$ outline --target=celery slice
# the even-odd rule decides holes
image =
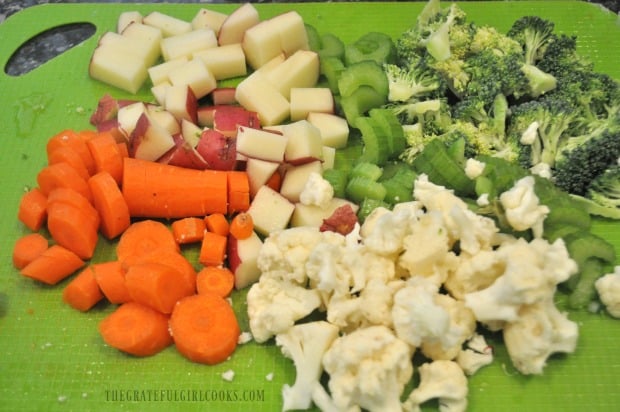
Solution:
[[[355,125],[360,131],[364,145],[362,156],[362,161],[373,163],[379,166],[384,165],[388,158],[389,146],[388,137],[374,120],[369,117],[364,116],[356,118]]]
[[[357,63],[346,65],[345,70],[340,73],[340,77],[338,81],[338,86],[341,97],[349,96],[362,86],[370,86],[386,99],[389,92],[389,83],[386,74],[380,65],[373,61],[362,61]]]
[[[354,42],[345,46],[345,61],[346,65],[350,65],[356,63],[367,60],[375,61],[379,64],[388,63],[394,63],[396,59],[396,48],[393,39],[387,34],[379,32],[368,32],[360,37]]]

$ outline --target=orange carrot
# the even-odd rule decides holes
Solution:
[[[46,147],[48,157],[56,148],[64,146],[72,147],[82,158],[86,167],[90,174],[94,173],[95,169],[94,161],[86,144],[86,139],[79,133],[73,130],[69,129],[62,131],[48,139]]]
[[[242,171],[227,171],[228,191],[228,206],[227,210],[229,214],[242,211],[246,211],[250,205],[250,190],[248,176],[246,172]]]
[[[82,259],[89,259],[93,256],[98,240],[98,235],[95,222],[82,210],[70,204],[61,202],[53,202],[48,207],[48,212],[47,227],[52,237],[56,243],[72,251]]]
[[[154,355],[169,346],[173,342],[168,327],[169,317],[150,308],[135,302],[129,302],[123,304],[99,323],[99,331],[103,339],[109,346],[132,355],[141,357]]]
[[[48,195],[54,188],[61,187],[70,188],[75,190],[91,201],[92,197],[86,180],[80,176],[78,172],[66,162],[61,162],[46,166],[40,170],[37,176],[37,182],[39,187],[43,194]]]
[[[75,207],[88,216],[91,221],[96,232],[99,228],[100,222],[100,217],[98,212],[92,204],[82,195],[78,192],[70,188],[59,187],[52,190],[47,197],[47,206],[48,210],[55,203],[64,203]]]
[[[186,244],[198,242],[202,240],[206,225],[203,219],[195,217],[188,217],[175,220],[171,225],[172,232],[177,243],[182,244]]]
[[[227,185],[226,172],[222,171],[189,169],[132,158],[125,158],[124,163],[122,191],[127,203],[132,217],[180,218],[194,216],[204,216],[211,213],[225,213],[227,209]]]
[[[249,213],[245,212],[241,212],[235,216],[231,222],[230,229],[230,234],[237,239],[245,239],[251,236],[253,232],[254,226],[252,217]]]
[[[185,288],[185,294],[188,295],[196,293],[196,271],[191,263],[183,254],[170,250],[162,250],[160,249],[143,255],[139,258],[133,260],[130,264],[138,264],[152,262],[158,263],[169,266],[177,271],[181,275],[178,281],[184,284]]]
[[[207,231],[218,234],[224,236],[228,235],[229,231],[229,224],[227,219],[225,215],[221,213],[214,213],[205,217],[204,222],[205,220]]]
[[[87,145],[94,160],[96,172],[106,171],[112,176],[117,183],[120,183],[122,179],[123,169],[123,157],[116,141],[112,134],[107,132],[99,132],[96,136],[87,141]]]
[[[79,311],[88,311],[104,297],[95,279],[93,271],[91,267],[85,267],[76,277],[71,280],[63,290],[62,297],[63,301]]]
[[[170,314],[176,302],[188,295],[187,290],[184,283],[179,281],[182,275],[178,270],[168,265],[154,262],[146,262],[130,265],[125,275],[125,282],[130,296],[132,300],[152,308],[162,313]]]
[[[15,242],[12,257],[13,264],[17,269],[21,269],[34,260],[49,247],[49,242],[44,236],[38,233],[31,233],[22,236]]]
[[[111,303],[118,304],[127,302],[131,300],[128,290],[125,284],[125,273],[120,262],[118,261],[108,261],[91,265],[95,281],[106,299]]]
[[[174,308],[169,323],[172,336],[177,350],[185,357],[195,362],[210,364],[215,364],[225,361],[235,350],[240,332],[238,321],[230,304],[223,298],[213,293],[206,293],[186,297],[179,301]]]
[[[220,235],[212,232],[205,232],[201,246],[198,259],[200,263],[206,266],[217,266],[223,264],[226,256],[227,236]]]
[[[50,285],[53,285],[66,278],[84,265],[84,261],[73,252],[59,245],[52,245],[26,266],[19,272],[24,276],[31,278]]]
[[[84,163],[84,160],[74,148],[69,146],[62,146],[57,148],[52,152],[48,156],[48,164],[53,164],[63,162],[70,164],[78,173],[82,177],[87,180],[90,174]]]
[[[33,188],[22,195],[18,209],[18,219],[28,228],[33,231],[38,231],[44,225],[47,215],[47,196],[38,188]]]
[[[128,228],[130,224],[130,219],[129,210],[121,191],[112,175],[105,170],[94,175],[87,181],[93,198],[93,202],[101,220],[101,231],[106,238],[112,239],[118,236]]]
[[[180,250],[172,233],[163,223],[153,220],[143,220],[131,224],[122,234],[116,247],[116,252],[118,260],[125,264],[129,264],[134,260],[145,254],[160,250],[168,250],[176,252]]]
[[[118,142],[120,143],[117,143],[119,151],[119,154],[120,152],[122,158],[129,157],[129,152],[127,143],[123,142]]]
[[[227,268],[219,266],[207,266],[200,270],[197,275],[196,280],[197,290],[199,294],[210,293],[214,293],[222,297],[226,297],[229,296],[234,286],[235,279],[233,273]]]
[[[279,171],[275,171],[271,176],[266,183],[266,185],[275,191],[279,192],[281,187],[282,180],[282,176]]]

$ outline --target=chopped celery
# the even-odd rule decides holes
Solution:
[[[364,198],[368,198],[378,200],[384,200],[386,193],[386,188],[380,183],[364,177],[353,177],[349,179],[346,188],[346,194],[349,199],[359,204]]]
[[[323,59],[327,57],[335,57],[342,60],[344,60],[345,46],[341,39],[335,35],[331,33],[326,33],[321,36],[320,40],[322,45],[318,52],[320,59]]]
[[[341,97],[340,102],[340,107],[346,119],[351,126],[355,127],[356,120],[360,117],[365,115],[370,109],[381,106],[385,103],[385,97],[379,94],[376,90],[369,86],[361,86],[350,95],[345,97]]]
[[[387,136],[376,122],[372,118],[363,116],[357,118],[354,125],[360,130],[364,146],[362,157],[363,161],[372,163],[381,166],[387,161],[389,152],[389,145]]]
[[[379,64],[388,63],[394,63],[396,59],[396,48],[393,40],[388,34],[377,32],[370,32],[363,35],[354,42],[345,46],[345,63],[348,65],[367,60],[375,61]]]
[[[405,149],[407,144],[402,126],[397,116],[392,110],[384,108],[372,108],[369,112],[370,117],[376,121],[389,138],[388,140],[390,148],[388,156],[390,158],[398,158]]]
[[[363,161],[361,161],[354,166],[350,173],[350,177],[364,177],[376,181],[380,178],[383,172],[382,168],[375,164]]]
[[[334,190],[334,196],[340,198],[346,198],[346,187],[348,180],[348,172],[342,169],[327,169],[323,171],[323,178],[330,183]]]
[[[322,48],[322,44],[321,37],[317,29],[313,26],[307,23],[304,23],[308,39],[308,45],[310,50],[317,52]]]
[[[389,209],[390,205],[383,201],[374,199],[366,198],[361,201],[357,214],[359,222],[363,223],[367,216],[374,210],[379,207],[383,207]]]
[[[334,95],[339,95],[338,80],[339,82],[340,75],[345,69],[344,64],[341,59],[331,56],[320,58],[320,72],[326,79],[330,89]]]
[[[373,61],[363,61],[349,65],[346,65],[345,69],[340,73],[340,77],[338,81],[338,86],[341,97],[349,96],[362,86],[369,86],[386,99],[389,92],[389,85],[387,77],[384,71],[380,65]]]

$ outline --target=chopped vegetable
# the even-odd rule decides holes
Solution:
[[[63,301],[76,309],[84,312],[89,310],[100,301],[104,298],[104,297],[95,278],[92,268],[89,266],[84,269],[66,285],[63,290],[62,297]]]
[[[46,237],[38,233],[31,233],[22,236],[16,240],[13,248],[12,259],[13,264],[17,269],[21,269],[34,260],[49,247],[49,242]]]
[[[248,213],[243,212],[236,215],[232,220],[230,226],[230,234],[237,239],[246,239],[251,236],[254,231],[254,228],[252,216]]]
[[[177,243],[181,245],[186,244],[199,242],[203,239],[204,232],[207,228],[206,220],[196,217],[187,217],[174,220],[171,224],[172,233]]]
[[[59,245],[51,245],[48,249],[44,251],[28,264],[19,271],[22,275],[36,280],[46,284],[53,285],[68,277],[83,266],[85,262],[73,252]]]
[[[235,279],[233,274],[230,269],[219,266],[206,266],[197,273],[196,280],[197,291],[199,294],[210,293],[214,293],[219,296],[224,297],[228,297],[234,288],[234,283]]]

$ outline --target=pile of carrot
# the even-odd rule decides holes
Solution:
[[[253,223],[247,211],[250,201],[248,177],[243,171],[193,170],[129,157],[126,142],[118,140],[109,132],[65,130],[49,138],[46,147],[48,163],[37,173],[37,185],[23,194],[18,209],[18,218],[30,231],[15,242],[12,262],[22,275],[46,284],[55,285],[67,279],[62,294],[63,301],[77,310],[86,312],[102,301],[117,306],[99,325],[100,336],[109,346],[134,356],[151,356],[173,344],[181,354],[192,361],[213,364],[227,360],[235,349],[240,331],[236,316],[227,298],[234,288],[234,274],[226,265],[227,242],[230,236],[241,239],[253,234]],[[88,262],[94,255],[100,236],[115,242],[115,260],[101,262]],[[199,243],[198,271],[183,254],[183,245]]]

